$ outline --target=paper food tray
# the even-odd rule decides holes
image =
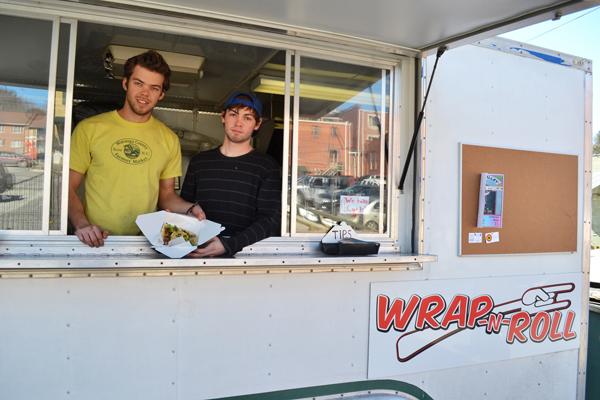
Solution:
[[[169,245],[164,245],[161,236],[161,228],[165,222],[176,225],[197,235],[198,239],[198,245],[201,245],[219,234],[224,228],[219,224],[209,220],[204,220],[200,221],[195,218],[175,213],[163,211],[139,215],[136,219],[136,223],[144,235],[156,250],[166,255],[171,258],[181,258],[197,248],[181,238],[180,240],[175,240]]]

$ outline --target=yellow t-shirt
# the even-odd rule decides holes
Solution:
[[[158,200],[159,180],[181,176],[181,150],[178,138],[172,131],[161,122],[152,117],[147,122],[137,123],[125,121],[116,110],[88,118],[79,123],[72,136],[70,158],[70,169],[85,175],[85,189],[84,208],[88,220],[115,235],[134,235],[140,233],[135,221],[138,215],[156,210]]]

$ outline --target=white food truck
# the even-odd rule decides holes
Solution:
[[[400,2],[392,1],[256,1],[0,0],[0,157],[3,167],[0,201],[0,399],[330,399],[334,398],[411,399],[585,399],[591,214],[591,61],[494,37],[500,33],[598,5],[593,1]],[[153,249],[144,236],[109,236],[103,247],[91,248],[77,241],[67,220],[70,134],[81,119],[122,106],[124,95],[121,85],[124,60],[147,49],[161,51],[173,69],[171,88],[153,113],[179,136],[185,170],[193,154],[219,146],[223,133],[220,116],[225,99],[235,90],[254,91],[264,105],[264,121],[254,143],[256,150],[270,155],[282,166],[281,234],[248,246],[231,258],[169,258]],[[327,255],[320,250],[321,237],[342,221],[353,229],[352,237],[380,244],[377,255]]]

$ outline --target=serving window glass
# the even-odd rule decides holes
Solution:
[[[46,124],[49,89],[50,59],[53,25],[52,21],[0,15],[0,54],[3,54],[0,66],[0,125],[4,127],[0,132],[0,162],[2,166],[0,177],[0,230],[25,232],[43,230],[43,201],[45,187],[44,183],[45,163]]]
[[[385,233],[387,229],[387,189],[385,185],[387,174],[387,163],[385,149],[388,145],[390,99],[389,94],[389,70],[299,56],[296,62],[300,64],[298,124],[294,137],[297,144],[297,151],[293,160],[295,170],[295,217],[292,225],[292,233],[323,233],[339,221],[344,221],[361,233]]]
[[[266,47],[261,45],[196,37],[192,34],[156,32],[138,28],[56,18],[46,20],[0,15],[0,51],[12,55],[0,68],[0,154],[4,170],[0,190],[0,232],[6,237],[16,233],[68,235],[67,210],[68,158],[72,131],[82,119],[121,107],[125,95],[121,86],[123,64],[126,59],[147,49],[176,54],[175,58],[167,59],[173,71],[171,88],[153,113],[179,136],[182,150],[184,175],[193,154],[220,146],[223,135],[220,113],[223,103],[234,90],[254,91],[263,103],[264,121],[254,143],[257,150],[271,155],[282,167],[282,237],[266,240],[271,243],[277,239],[318,240],[336,222],[345,221],[358,232],[392,240],[391,222],[398,220],[389,209],[392,188],[386,183],[391,170],[389,155],[392,151],[393,107],[396,67],[369,66],[369,62],[329,60],[326,54],[314,54],[292,49]],[[144,246],[145,238],[125,238],[126,245]],[[115,243],[124,243],[123,238],[114,237]]]

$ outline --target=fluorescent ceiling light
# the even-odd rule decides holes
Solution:
[[[202,68],[205,58],[200,56],[157,50],[156,51],[161,54],[171,69],[172,73],[171,82],[174,85],[189,85],[198,79],[202,78],[203,73]],[[125,63],[129,58],[147,51],[149,49],[110,44],[105,50],[104,55],[105,69],[114,77],[123,77],[123,67]]]
[[[300,83],[300,97],[307,98],[345,103],[349,102],[357,104],[370,105],[380,105],[380,96],[375,93],[372,94],[365,89],[360,91],[354,89],[350,89],[306,83]],[[284,95],[285,82],[280,78],[260,75],[253,81],[252,89],[256,92]],[[290,89],[293,94],[295,84],[291,83]]]

